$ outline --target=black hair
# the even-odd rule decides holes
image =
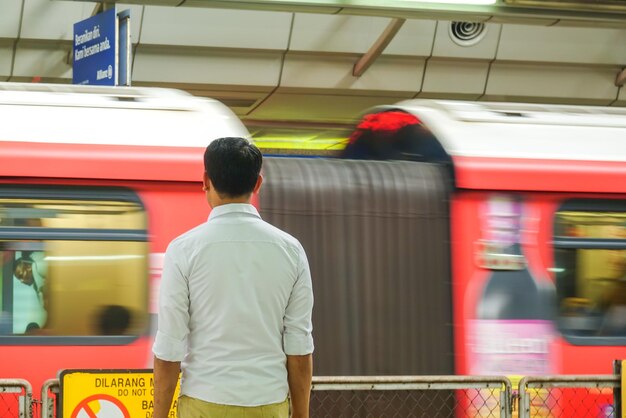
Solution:
[[[253,192],[262,166],[262,155],[259,149],[245,138],[235,137],[226,137],[213,140],[206,149],[204,155],[204,164],[207,175],[216,191],[221,195],[233,198],[247,195]]]
[[[131,314],[128,308],[118,305],[108,305],[101,308],[98,317],[98,326],[99,330],[102,335],[120,335],[124,334],[130,324],[131,318]]]

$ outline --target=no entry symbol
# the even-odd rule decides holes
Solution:
[[[80,402],[71,414],[71,418],[130,418],[129,412],[126,408],[118,399],[109,395],[101,394],[90,396]]]

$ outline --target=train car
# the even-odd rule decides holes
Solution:
[[[314,280],[315,375],[503,374],[510,376],[545,374],[611,373],[611,360],[623,356],[626,334],[623,325],[626,286],[626,111],[612,108],[433,101],[410,101],[372,110],[358,124],[343,158],[265,158],[263,188],[255,200],[263,218],[297,236],[307,251]],[[0,252],[3,256],[0,280],[0,342],[1,376],[28,379],[36,388],[60,369],[149,368],[155,306],[163,254],[171,239],[205,220],[209,210],[201,189],[202,151],[214,137],[249,135],[238,119],[222,104],[168,90],[0,84],[0,155]]]
[[[338,360],[319,365],[325,374],[340,369],[347,374],[473,374],[510,376],[558,374],[612,374],[612,360],[623,357],[626,333],[626,110],[618,108],[419,100],[371,110],[358,123],[343,156],[367,161],[296,160],[268,162],[268,190],[261,197],[261,207],[274,223],[301,236],[312,257],[327,257],[312,264],[323,281],[317,294],[346,310],[337,317],[338,308],[316,318],[316,326],[337,331],[327,342],[325,333],[318,340],[318,350]]]
[[[153,316],[163,254],[169,242],[177,235],[206,220],[208,209],[200,184],[203,150],[212,139],[225,136],[248,136],[247,130],[230,110],[219,102],[198,98],[176,91],[160,89],[83,87],[42,85],[0,84],[0,252],[2,263],[0,274],[0,375],[4,378],[23,378],[31,382],[38,398],[38,389],[45,380],[56,377],[58,370],[68,368],[145,368],[150,366]]]
[[[450,219],[455,371],[460,374],[530,375],[612,373],[612,360],[623,357],[626,341],[626,109],[514,104],[409,101],[372,113],[379,119],[401,112],[414,117],[412,121],[385,130],[373,140],[394,142],[394,135],[412,136],[411,159],[441,162],[451,168]],[[414,125],[406,134],[406,125]]]

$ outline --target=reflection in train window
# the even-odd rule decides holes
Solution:
[[[51,199],[0,199],[0,227],[42,227],[53,228],[134,229],[145,229],[145,217],[142,207],[133,202],[105,201],[62,201]]]
[[[38,199],[37,193],[48,194],[45,189],[35,189],[33,199],[22,198],[16,199],[1,197],[12,192],[0,189],[0,336],[30,335],[47,336],[67,336],[140,335],[147,327],[147,267],[146,216],[142,206],[134,194],[127,192],[131,198],[121,201],[77,199],[75,189],[71,199]],[[103,189],[99,194],[106,196],[108,189]]]
[[[605,337],[601,344],[624,344],[615,337],[626,338],[626,204],[618,205],[622,202],[607,202],[603,211],[601,202],[591,203],[579,200],[574,200],[566,203],[556,215],[555,224],[555,252],[557,287],[560,311],[558,324],[561,331],[566,337],[594,337],[588,340],[579,338],[575,341],[581,344],[599,344],[596,337]],[[585,204],[593,209],[583,210]]]

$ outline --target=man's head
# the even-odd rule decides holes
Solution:
[[[21,259],[16,260],[14,268],[14,276],[21,282],[27,285],[31,285],[34,283],[34,279],[32,269],[32,261],[23,258],[19,258]]]
[[[205,173],[204,178],[204,188],[207,192],[209,202],[213,207],[220,204],[249,201],[251,194],[259,190],[262,180],[260,173],[262,162],[262,155],[258,148],[245,139],[236,137],[228,137],[215,140],[207,147],[204,156]]]

